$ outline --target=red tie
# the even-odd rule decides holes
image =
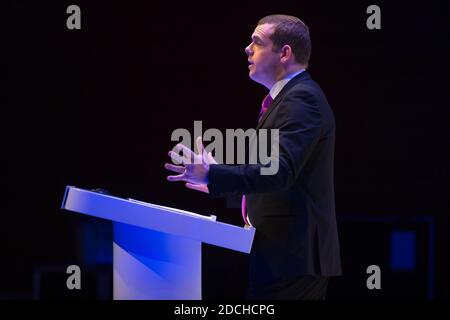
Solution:
[[[262,103],[260,113],[259,112],[258,122],[261,120],[265,113],[268,109],[273,101],[272,97],[268,94],[267,94]],[[244,194],[242,197],[241,206],[241,210],[243,219],[246,225],[250,225],[248,221],[246,209],[246,198]]]
[[[259,112],[258,122],[260,121],[264,114],[268,109],[273,101],[272,96],[271,98],[270,94],[267,94],[262,103],[260,113]]]

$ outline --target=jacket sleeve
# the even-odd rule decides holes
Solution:
[[[235,194],[245,194],[273,192],[289,188],[296,180],[312,151],[319,140],[322,132],[320,110],[314,98],[310,93],[303,90],[294,90],[287,94],[273,112],[277,113],[270,115],[276,117],[273,127],[279,129],[279,144],[278,171],[272,175],[261,175],[261,169],[272,164],[249,164],[233,166],[221,164],[210,165],[208,189],[211,197],[218,197]]]

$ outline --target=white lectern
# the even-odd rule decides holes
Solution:
[[[131,199],[125,199],[105,194],[78,188],[71,186],[67,186],[62,204],[62,209],[89,215],[113,221],[114,229],[113,256],[113,290],[114,299],[198,300],[202,298],[201,285],[201,242],[206,243],[246,253],[250,252],[255,232],[254,227],[239,227],[216,221],[216,216],[205,216],[186,211],[143,202]]]

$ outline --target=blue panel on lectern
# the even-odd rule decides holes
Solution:
[[[82,251],[83,263],[87,265],[93,265],[112,264],[113,261],[111,244],[112,240],[112,226],[110,222],[104,221],[96,221],[89,219],[90,220],[83,223],[81,233],[82,231],[83,246]]]
[[[406,271],[415,269],[416,265],[416,236],[415,232],[411,231],[393,231],[391,235],[391,268],[394,270],[404,270]]]

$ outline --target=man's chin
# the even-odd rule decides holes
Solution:
[[[254,70],[250,69],[249,72],[249,78],[254,81],[257,82],[258,82],[257,77],[257,75],[256,75]]]
[[[253,70],[250,70],[249,74],[249,78],[253,81],[257,83],[260,83],[261,85],[261,82],[258,77]]]

